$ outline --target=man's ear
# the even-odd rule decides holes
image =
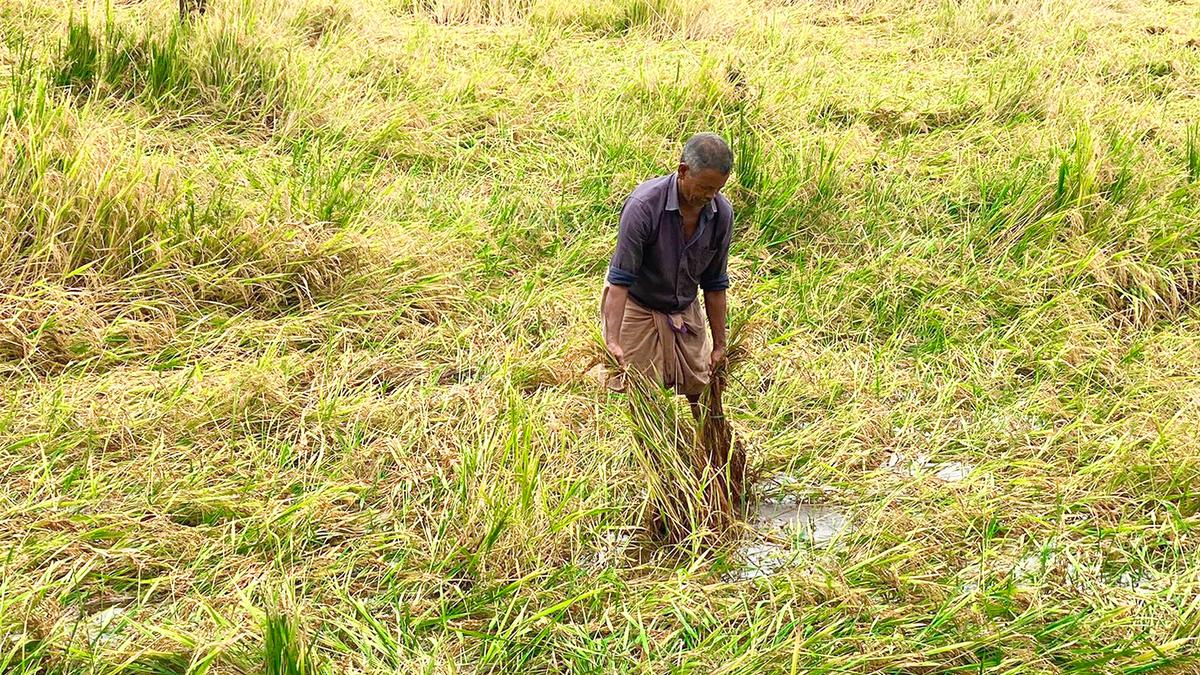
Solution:
[[[677,169],[677,178],[684,178],[686,175],[688,169],[687,165],[681,162]]]

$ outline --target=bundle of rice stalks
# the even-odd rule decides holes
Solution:
[[[735,439],[724,414],[722,398],[730,371],[745,355],[744,330],[739,326],[731,330],[727,358],[714,369],[710,383],[700,397],[698,418],[682,412],[676,393],[632,368],[626,372],[625,389],[629,399],[628,416],[635,435],[634,455],[647,480],[650,529],[671,543],[712,544],[726,538],[744,506],[745,490],[745,450]]]
[[[732,431],[724,413],[723,396],[731,370],[743,360],[747,354],[746,343],[747,332],[745,323],[737,323],[731,328],[725,359],[718,363],[712,372],[710,381],[700,398],[699,435],[696,442],[703,453],[708,467],[714,472],[714,479],[710,487],[709,503],[731,521],[744,509],[746,494],[746,458],[744,446],[733,437]]]
[[[647,481],[648,528],[671,543],[682,544],[690,540],[697,544],[711,539],[724,529],[720,510],[714,510],[709,502],[715,477],[708,468],[706,458],[697,443],[696,426],[688,413],[682,413],[675,392],[631,368],[626,374],[625,387],[629,402],[627,412],[635,437],[633,448],[635,459]]]

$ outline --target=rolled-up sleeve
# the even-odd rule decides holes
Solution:
[[[647,205],[639,200],[628,200],[622,209],[616,248],[611,260],[607,277],[608,283],[619,286],[630,286],[637,280],[642,264],[645,243],[652,225],[652,215]]]
[[[727,269],[729,252],[732,236],[732,213],[729,213],[727,222],[724,227],[724,232],[717,251],[708,265],[702,273],[699,280],[699,285],[703,291],[719,291],[729,289],[730,281]]]

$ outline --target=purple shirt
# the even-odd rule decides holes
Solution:
[[[730,203],[720,193],[701,209],[696,230],[689,241],[684,241],[677,189],[677,176],[673,174],[644,181],[627,198],[622,209],[616,248],[611,260],[607,278],[610,284],[628,287],[630,296],[645,307],[666,313],[680,312],[696,300],[698,287],[706,291],[724,290],[729,287],[727,264],[732,231],[733,213]]]

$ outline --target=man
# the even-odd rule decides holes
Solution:
[[[726,346],[726,290],[729,285],[727,265],[734,216],[729,201],[719,194],[729,178],[734,156],[725,141],[713,133],[699,133],[687,140],[676,173],[644,181],[629,196],[622,207],[616,249],[611,259],[601,303],[603,319],[602,330],[607,349],[622,367],[634,368],[686,396],[696,413],[699,396],[709,381],[713,367],[724,358]],[[701,288],[712,339],[706,334],[697,295]],[[609,384],[619,390],[619,378]]]

